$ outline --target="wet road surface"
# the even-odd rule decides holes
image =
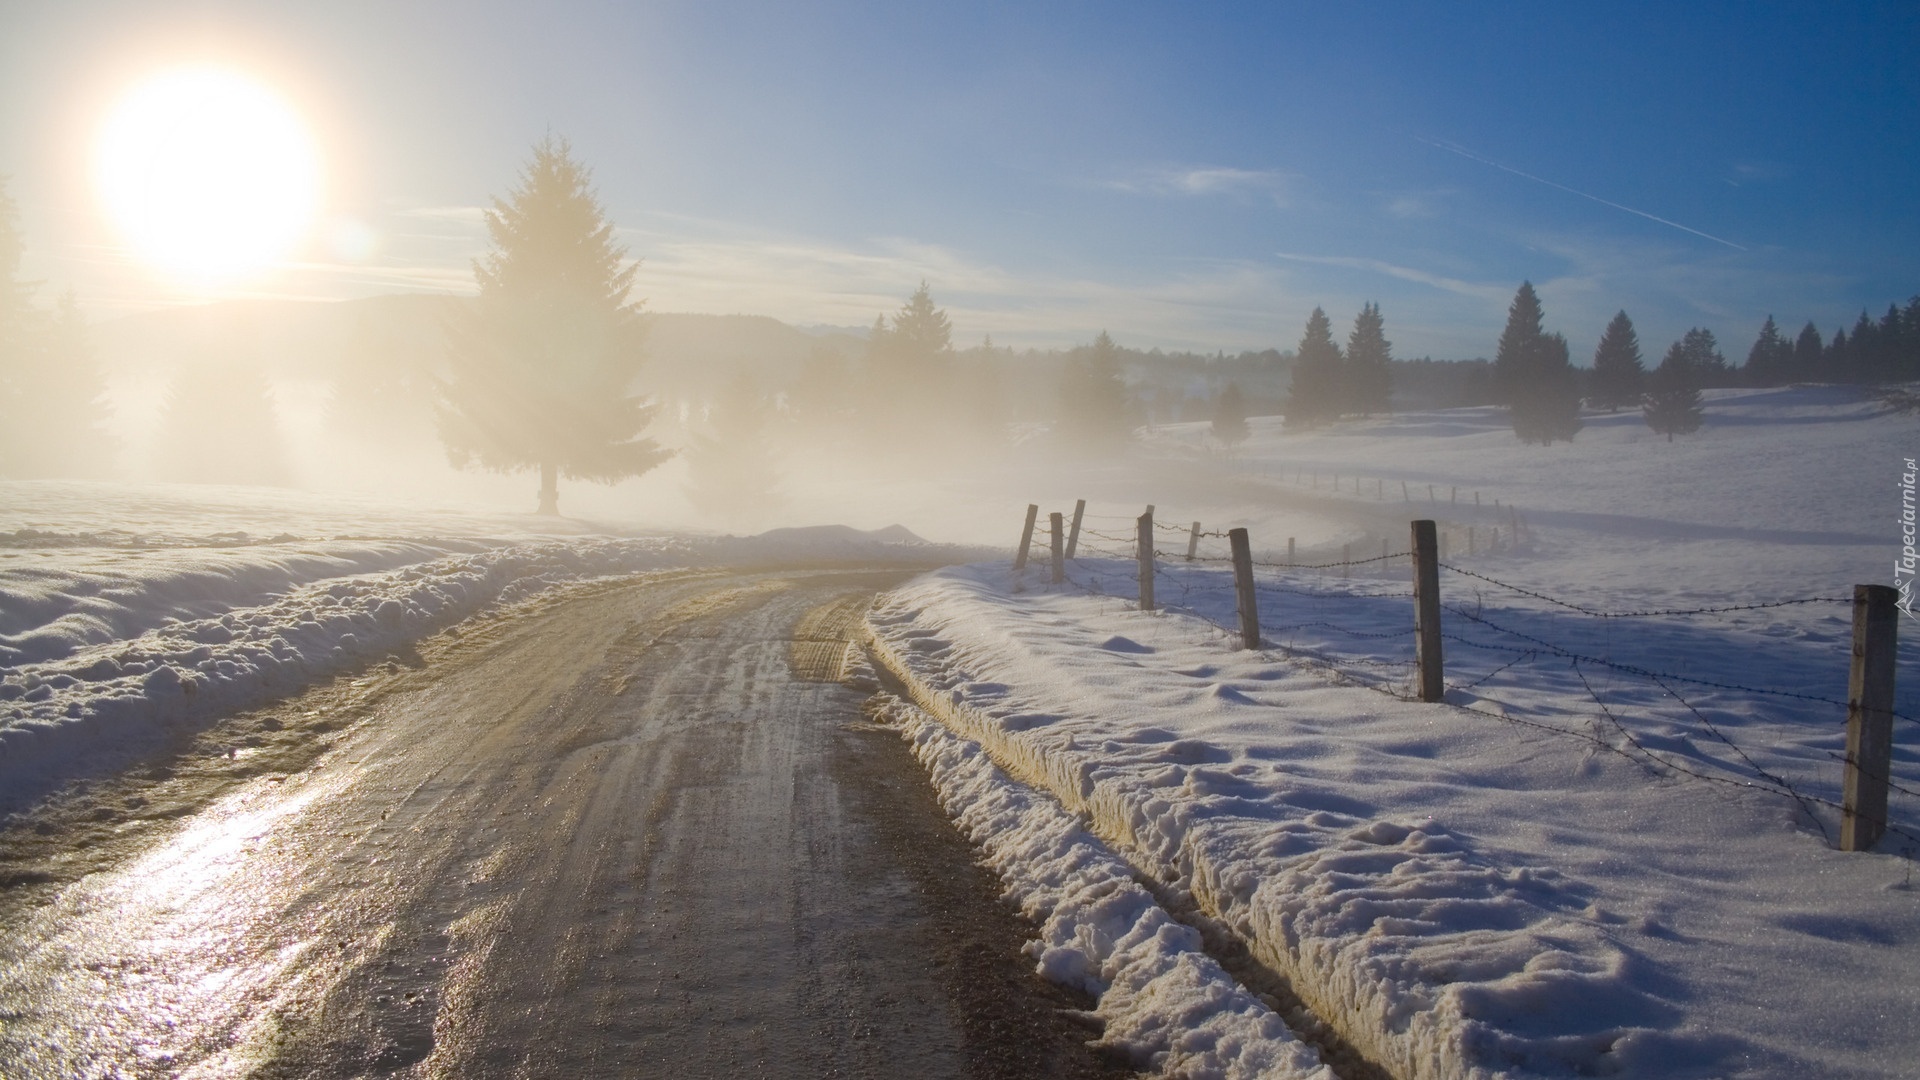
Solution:
[[[456,642],[376,698],[329,750],[302,768],[248,778],[80,878],[0,909],[0,1073],[10,1077],[127,1076],[778,1077],[835,1076],[995,1077],[1128,1075],[1087,1050],[1070,1011],[1086,1005],[1035,978],[1018,951],[1024,931],[943,817],[900,739],[860,721],[861,695],[831,680],[843,635],[874,594],[903,575],[796,572],[743,575],[667,575],[594,589]],[[323,714],[329,699],[318,693],[281,707],[289,719]]]

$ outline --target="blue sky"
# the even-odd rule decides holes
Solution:
[[[246,69],[285,93],[319,130],[328,167],[326,222],[288,266],[219,293],[334,298],[406,290],[463,291],[485,242],[474,208],[509,186],[530,145],[548,131],[569,137],[642,268],[638,286],[655,310],[762,313],[800,324],[866,325],[927,279],[965,343],[1066,344],[1109,330],[1122,344],[1231,350],[1292,345],[1315,304],[1343,328],[1365,300],[1379,301],[1399,355],[1489,355],[1518,281],[1539,285],[1549,318],[1583,360],[1615,309],[1633,315],[1651,359],[1690,326],[1708,326],[1738,362],[1765,316],[1832,329],[1920,291],[1920,4],[1328,5],[559,3],[118,3],[71,0],[0,8],[0,165],[24,214],[32,273],[100,315],[208,296],[130,262],[101,222],[86,180],[86,141],[116,89],[146,69],[209,59]],[[345,224],[370,228],[378,243],[352,257],[331,240]]]

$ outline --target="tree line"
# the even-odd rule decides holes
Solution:
[[[778,429],[862,449],[907,448],[904,459],[925,460],[924,446],[968,445],[975,453],[1028,446],[1040,438],[1052,453],[1106,455],[1122,448],[1142,421],[1208,419],[1217,442],[1230,449],[1247,437],[1247,417],[1279,412],[1295,430],[1390,411],[1396,391],[1445,405],[1491,402],[1505,406],[1517,437],[1536,444],[1571,440],[1586,409],[1639,409],[1651,428],[1672,438],[1700,427],[1704,388],[1809,381],[1881,382],[1920,379],[1920,297],[1825,340],[1811,322],[1790,340],[1769,315],[1741,368],[1728,364],[1710,330],[1692,328],[1648,371],[1631,319],[1623,310],[1607,325],[1588,369],[1574,367],[1565,336],[1546,329],[1545,311],[1530,282],[1516,292],[1491,362],[1396,361],[1379,304],[1364,303],[1341,345],[1323,308],[1313,309],[1296,349],[1209,355],[1124,349],[1102,330],[1087,344],[1060,352],[954,345],[952,323],[924,281],[892,315],[878,315],[858,356],[819,349],[786,386],[737,380],[706,406],[685,448],[693,501],[714,511],[767,505],[779,480]],[[565,140],[549,139],[536,146],[516,185],[485,212],[490,251],[474,264],[478,296],[447,308],[444,358],[408,368],[432,406],[439,439],[454,466],[539,474],[539,513],[558,514],[561,479],[609,483],[648,472],[674,455],[647,433],[660,407],[640,392],[647,323],[642,302],[631,296],[635,271]],[[0,475],[23,476],[98,472],[105,452],[104,389],[71,296],[52,309],[38,306],[19,274],[22,247],[15,208],[0,183]]]

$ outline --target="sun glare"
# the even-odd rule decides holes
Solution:
[[[196,68],[165,73],[137,85],[117,103],[99,134],[95,166],[96,187],[109,216],[143,257],[172,272],[202,278],[228,277],[256,270],[287,251],[309,227],[319,198],[319,162],[308,127],[288,104],[259,83],[236,73],[217,69]]]

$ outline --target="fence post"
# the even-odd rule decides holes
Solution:
[[[1023,569],[1027,563],[1031,543],[1039,507],[1035,504],[1029,504],[1027,508],[1020,543],[1013,565],[1015,571]]]
[[[1256,650],[1260,645],[1260,632],[1248,531],[1244,528],[1229,529],[1229,537],[1235,582],[1237,604],[1243,647]]]
[[[1428,485],[1430,503],[1437,503],[1437,497],[1435,493],[1435,486],[1431,484]]]
[[[1476,511],[1481,508],[1481,496],[1479,492],[1475,491],[1474,495]]]
[[[1137,522],[1137,555],[1139,570],[1139,606],[1142,611],[1155,611],[1153,547],[1154,540],[1152,507],[1148,512],[1140,516]]]
[[[1498,527],[1493,525],[1490,529],[1489,554],[1497,554],[1498,550]]]
[[[1193,521],[1186,556],[1186,561],[1190,562],[1195,560],[1201,530],[1201,522]]]
[[[1457,505],[1458,501],[1457,494],[1457,486],[1450,487],[1450,504]]]
[[[1086,502],[1083,498],[1076,501],[1064,554],[1065,559],[1073,559],[1077,550],[1077,544],[1081,529]]]
[[[1059,512],[1051,512],[1050,516],[1051,542],[1051,569],[1050,580],[1052,584],[1061,584],[1064,580],[1064,526],[1063,515]]]
[[[1443,701],[1444,690],[1440,619],[1436,526],[1433,520],[1415,520],[1411,524],[1414,567],[1414,586],[1416,613],[1416,658],[1419,698],[1425,702]]]
[[[1853,630],[1840,850],[1861,852],[1871,849],[1885,831],[1891,758],[1897,624],[1897,589],[1883,585],[1855,585],[1853,601]]]
[[[1287,544],[1287,562],[1290,568],[1295,564],[1296,538],[1289,536]]]
[[[1350,577],[1351,567],[1351,544],[1343,544],[1342,551],[1342,579],[1345,580]]]
[[[1470,524],[1467,531],[1467,538],[1468,542],[1467,553],[1470,557],[1476,555],[1476,527]]]
[[[1403,497],[1403,502],[1410,502],[1410,496],[1407,483],[1403,479],[1402,483]]]

